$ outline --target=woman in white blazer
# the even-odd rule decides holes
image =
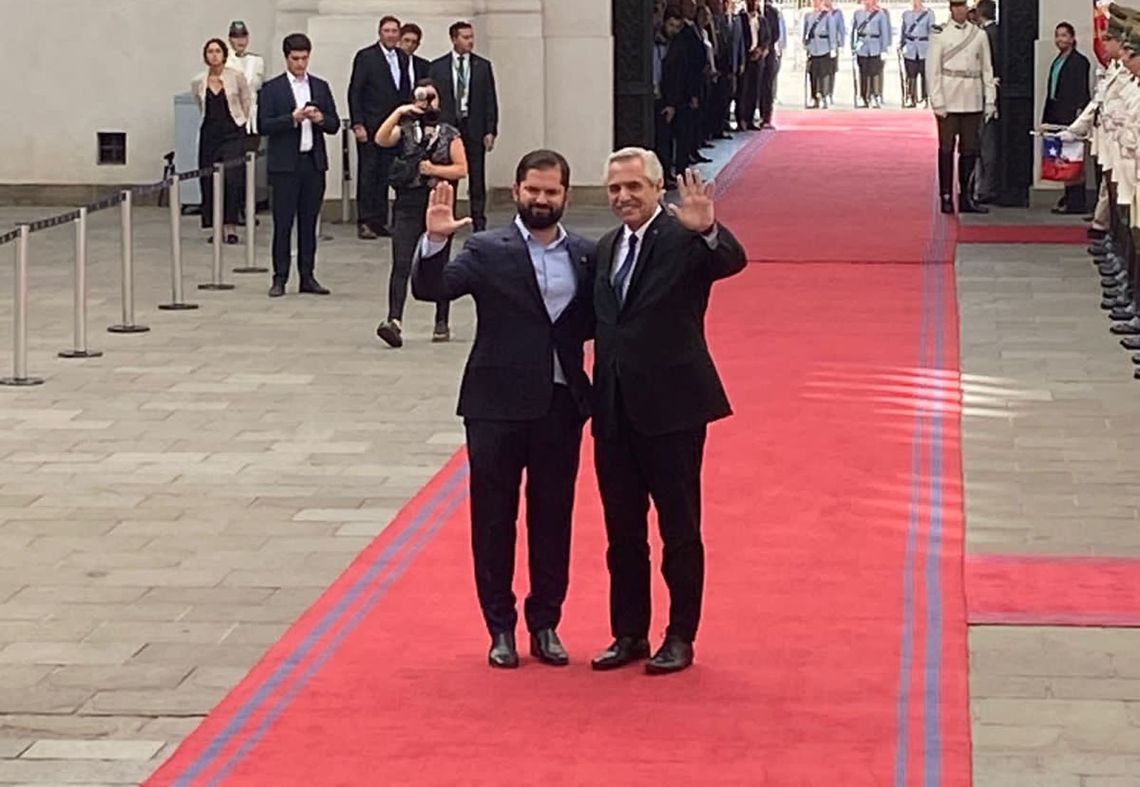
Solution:
[[[199,139],[199,167],[205,167],[224,160],[242,157],[245,147],[246,128],[250,118],[252,94],[245,76],[240,72],[226,67],[229,49],[223,40],[215,38],[209,40],[204,47],[203,57],[208,69],[192,82],[191,88],[203,116]],[[225,170],[224,227],[225,243],[238,244],[237,228],[244,187],[244,170],[240,167],[232,167]],[[203,228],[210,229],[213,225],[213,190],[210,176],[201,179],[202,203],[201,219]]]

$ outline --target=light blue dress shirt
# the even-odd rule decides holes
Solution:
[[[539,290],[552,324],[558,319],[575,297],[578,284],[565,230],[559,225],[557,238],[548,245],[544,245],[533,236],[520,217],[516,216],[514,223],[525,243],[533,266]],[[554,383],[566,384],[567,380],[556,351],[554,357]]]

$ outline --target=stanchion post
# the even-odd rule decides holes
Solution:
[[[245,213],[246,217],[245,238],[245,265],[234,269],[233,273],[246,274],[254,274],[267,273],[269,269],[256,266],[256,172],[257,156],[256,152],[247,152],[245,158]]]
[[[345,119],[342,130],[342,163],[341,204],[341,224],[350,224],[351,216],[350,185],[352,181],[351,172],[351,142],[352,138],[351,127],[351,121]]]
[[[73,349],[62,351],[58,354],[60,358],[76,359],[100,357],[103,352],[91,350],[87,347],[87,282],[86,278],[87,256],[87,226],[88,208],[81,207],[74,222],[76,231],[74,282],[74,340]]]
[[[0,386],[32,386],[42,384],[44,379],[29,377],[27,373],[27,338],[28,278],[28,259],[31,228],[27,225],[21,225],[15,247],[15,260],[13,298],[14,331],[13,336],[13,376],[0,379]]]
[[[136,324],[134,320],[134,285],[133,262],[133,225],[132,194],[131,190],[124,190],[121,194],[120,212],[121,216],[121,279],[122,323],[108,327],[110,333],[126,334],[141,333],[149,331],[147,326]]]
[[[211,187],[213,199],[212,214],[213,244],[213,257],[212,278],[210,282],[198,285],[198,290],[219,291],[234,290],[234,285],[224,283],[223,272],[223,256],[224,234],[223,227],[224,211],[224,184],[225,172],[223,163],[214,164]]]
[[[176,176],[170,179],[167,183],[171,241],[171,257],[172,301],[167,304],[159,304],[158,309],[167,311],[192,310],[199,308],[197,304],[184,302],[182,256],[180,179]]]

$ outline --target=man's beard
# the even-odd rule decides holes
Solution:
[[[524,225],[531,229],[542,230],[555,226],[563,218],[564,206],[549,206],[545,210],[539,209],[535,206],[530,206],[519,203],[516,207]]]

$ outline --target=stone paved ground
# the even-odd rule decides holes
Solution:
[[[1099,308],[1099,281],[1082,247],[1078,246],[959,246],[958,277],[966,406],[963,422],[968,546],[971,553],[1029,553],[1059,555],[1140,556],[1140,500],[1132,489],[1140,458],[1140,381],[1133,381],[1130,358],[1108,334],[1108,322]],[[1134,787],[1140,784],[1140,630],[1025,627],[975,627],[970,631],[976,787]],[[990,219],[998,223],[1042,220],[1039,215],[1010,217],[999,214]]]

